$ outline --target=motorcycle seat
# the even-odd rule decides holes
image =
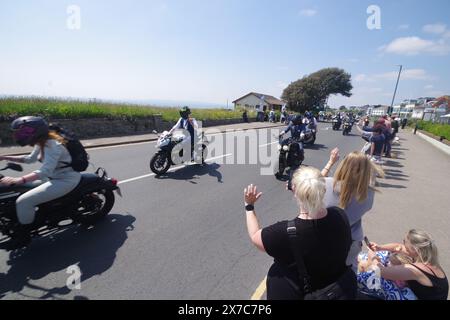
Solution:
[[[89,173],[84,173],[86,174],[82,174],[81,179],[79,183],[76,188],[69,193],[69,194],[76,193],[81,189],[82,189],[88,185],[93,183],[97,181],[99,178],[99,176],[95,174]]]

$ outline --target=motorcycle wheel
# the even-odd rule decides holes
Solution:
[[[72,219],[76,222],[78,222],[84,225],[90,225],[94,224],[102,219],[111,211],[113,207],[115,202],[115,198],[114,194],[112,190],[100,190],[93,193],[85,194],[78,204],[77,212],[73,215]]]
[[[157,152],[152,158],[150,162],[150,170],[158,176],[163,174],[167,172],[169,169],[171,165],[170,160],[165,152]]]
[[[286,167],[284,163],[284,160],[286,159],[282,159],[280,156],[279,161],[278,167],[278,171],[275,175],[277,179],[279,179],[283,176],[284,170],[285,172]]]

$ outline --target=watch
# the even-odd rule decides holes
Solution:
[[[254,205],[249,204],[245,206],[246,211],[254,211]]]

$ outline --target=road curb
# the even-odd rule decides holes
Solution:
[[[142,143],[149,142],[157,141],[158,139],[156,136],[155,138],[151,137],[153,138],[142,139],[130,141],[114,142],[107,143],[103,143],[92,145],[84,145],[85,149],[93,149],[97,148],[108,147],[124,145],[129,145]],[[277,126],[268,126],[251,128],[237,129],[232,129],[220,130],[219,133],[225,133],[228,131],[232,132],[231,131],[235,132],[252,130],[255,129],[260,130],[258,129],[276,128],[286,126],[281,124]],[[14,153],[6,154],[3,156],[21,156],[29,154],[29,152],[25,153]],[[215,127],[211,127],[209,128],[213,128]]]
[[[445,153],[450,156],[450,146],[448,146],[426,135],[418,131],[416,134],[418,136],[424,140],[432,145]]]

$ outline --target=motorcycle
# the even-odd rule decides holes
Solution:
[[[279,143],[278,148],[279,152],[278,169],[277,173],[275,175],[277,179],[281,179],[286,169],[289,168],[291,169],[291,173],[297,168],[301,165],[304,160],[304,152],[302,138],[297,139],[290,137],[286,139],[283,138],[284,135],[279,136]]]
[[[335,118],[335,119],[332,120],[333,125],[332,128],[332,129],[336,131],[340,129],[341,125],[341,121]]]
[[[311,123],[312,124],[308,124],[304,132],[302,132],[301,137],[301,139],[304,145],[314,145],[316,138],[316,129],[315,125]]]
[[[174,163],[172,157],[172,152],[175,147],[183,141],[187,137],[183,134],[175,133],[170,134],[168,131],[164,131],[159,137],[156,146],[159,149],[151,159],[150,162],[150,168],[152,172],[159,176],[167,172]],[[207,140],[203,135],[202,142],[202,148],[201,163],[204,164],[207,154]],[[183,148],[178,153],[179,159],[183,158]]]
[[[78,185],[74,190],[62,197],[37,206],[35,219],[33,223],[30,227],[30,233],[32,237],[44,235],[71,225],[77,224],[89,226],[94,224],[104,218],[113,208],[115,201],[114,191],[121,197],[121,192],[117,180],[113,178],[109,178],[106,172],[103,168],[99,168],[94,174],[88,173],[82,174],[81,179]],[[14,238],[17,228],[19,224],[16,212],[16,201],[18,197],[36,187],[31,185],[5,186],[0,185],[0,234],[4,236],[0,240],[0,244],[3,244]],[[0,172],[8,169],[19,172],[23,171],[22,166],[12,163],[8,163]],[[0,180],[5,176],[0,174]]]
[[[353,125],[352,122],[348,121],[345,121],[343,127],[343,134],[344,136],[350,134],[351,130]]]

